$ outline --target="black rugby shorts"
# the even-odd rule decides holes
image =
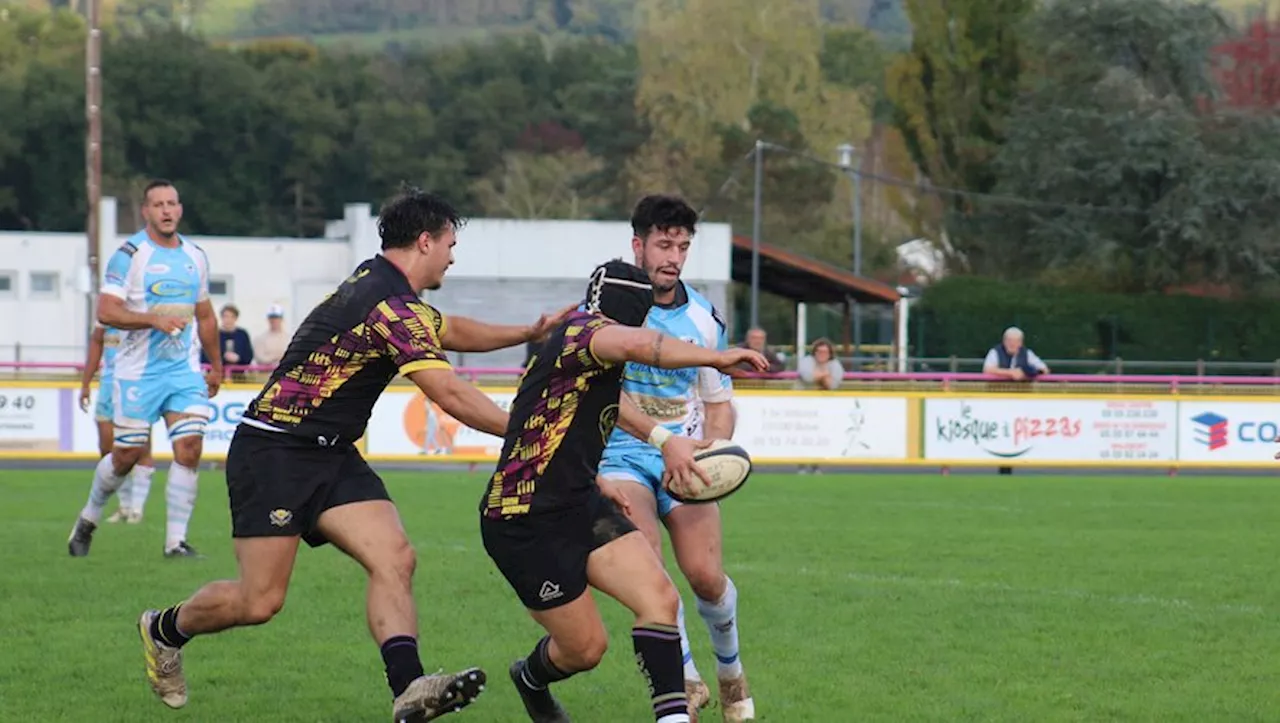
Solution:
[[[315,527],[320,515],[328,509],[357,502],[390,499],[383,482],[353,446],[323,447],[308,439],[285,433],[272,432],[241,424],[237,428],[228,451],[226,473],[234,538],[300,536],[313,548],[329,542]]]
[[[593,551],[637,529],[615,503],[602,495],[594,486],[586,503],[553,512],[497,520],[481,516],[481,530],[485,549],[527,609],[540,611],[552,609],[572,602],[584,593],[587,587],[587,558]]]

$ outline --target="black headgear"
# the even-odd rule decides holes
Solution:
[[[648,276],[640,267],[615,259],[599,266],[592,273],[586,296],[586,310],[590,313],[602,314],[624,325],[638,327],[643,326],[648,313],[654,302],[652,284]]]

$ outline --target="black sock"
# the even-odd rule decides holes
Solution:
[[[664,716],[688,712],[688,702],[684,687],[683,662],[678,628],[673,625],[650,624],[634,627],[632,631],[633,642],[638,664],[652,694],[652,703],[655,720],[661,720]]]
[[[181,607],[180,604],[161,611],[151,622],[150,633],[152,637],[167,646],[173,648],[181,648],[192,638],[179,630],[177,624],[178,612]]]
[[[420,659],[417,640],[410,636],[395,636],[381,644],[381,653],[385,663],[387,680],[394,696],[399,697],[413,681],[425,673]]]
[[[521,682],[533,690],[544,690],[551,684],[571,677],[574,673],[567,673],[557,668],[550,660],[549,651],[550,637],[546,636],[540,640],[525,661]]]

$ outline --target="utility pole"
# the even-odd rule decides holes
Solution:
[[[853,272],[855,276],[862,277],[862,207],[860,173],[856,165],[856,149],[852,144],[846,143],[837,148],[840,166],[850,178],[852,184],[853,246]],[[862,330],[860,304],[855,300],[853,304],[854,344],[854,357],[859,357],[862,337]]]
[[[754,171],[753,228],[752,239],[750,323],[751,328],[759,328],[759,305],[760,241],[762,221],[762,186],[764,142],[758,139],[755,144]]]
[[[101,60],[101,0],[86,0],[88,31],[86,41],[86,170],[87,220],[86,226],[89,274],[90,278],[89,291],[86,301],[86,334],[91,333],[95,316],[94,304],[97,296],[100,274],[99,244],[102,165],[102,149],[101,103],[102,85]]]

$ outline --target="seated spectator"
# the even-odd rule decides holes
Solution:
[[[985,374],[1001,377],[1010,380],[1026,380],[1033,379],[1040,375],[1049,373],[1049,368],[1035,353],[1024,345],[1024,333],[1018,327],[1009,327],[1003,334],[1002,343],[992,348],[985,357],[983,370]]]
[[[811,354],[801,358],[798,363],[799,388],[806,389],[832,390],[838,388],[843,380],[844,370],[834,354],[834,348],[830,341],[820,337],[811,344]]]
[[[291,338],[283,325],[284,309],[279,304],[270,306],[267,315],[269,329],[257,337],[252,344],[254,365],[276,367],[283,357]]]
[[[745,342],[741,347],[755,350],[765,357],[769,364],[768,374],[776,374],[785,370],[785,365],[776,353],[766,348],[767,336],[763,329],[753,328],[747,332]],[[737,367],[744,371],[755,371],[750,365],[744,362]]]

